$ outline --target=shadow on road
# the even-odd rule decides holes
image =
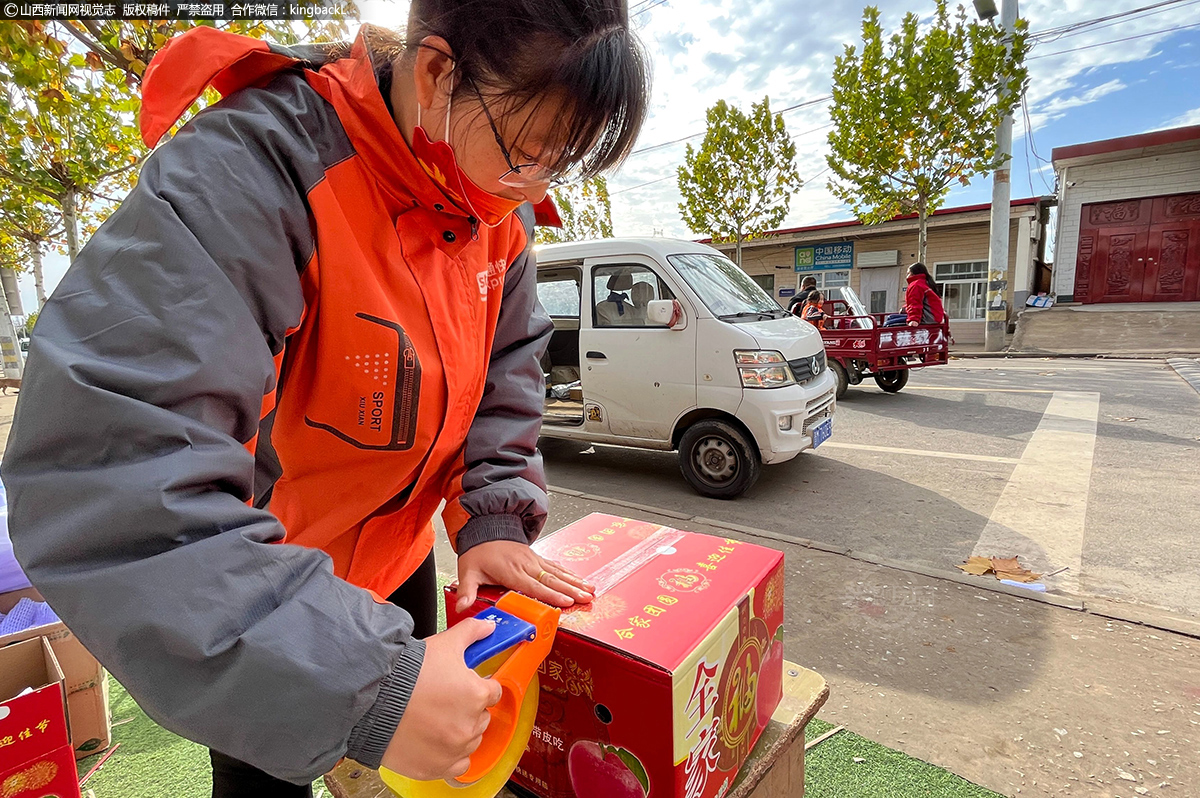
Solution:
[[[807,539],[946,570],[968,557],[988,519],[937,492],[839,458],[806,453],[789,462],[765,467],[758,483],[739,500],[722,501],[699,496],[682,480],[676,454],[544,440],[542,444],[549,483],[587,493],[767,530],[798,539]],[[998,494],[1011,466],[956,462],[941,473],[963,488]],[[895,540],[904,540],[904,549],[896,549]]]
[[[1044,607],[986,591],[892,569],[876,567],[828,553],[760,538],[749,538],[757,544],[784,550],[787,556],[785,647],[791,658],[821,672],[863,684],[870,698],[874,691],[925,693],[942,700],[979,706],[1030,690],[1053,651]],[[880,522],[910,524],[912,551],[925,558],[933,551],[969,552],[984,520],[957,507],[959,519],[974,531],[961,537],[949,523],[918,523],[909,510],[872,513],[893,480],[831,460],[796,519],[776,510],[777,524],[759,520],[757,525],[778,533],[819,540],[900,559],[906,552],[887,551],[869,525]],[[591,477],[614,472],[630,486],[648,481],[661,497],[668,480],[680,479],[671,455],[597,448],[595,454],[584,455]],[[822,506],[821,483],[861,477],[876,479],[876,491],[863,490],[864,521],[854,521],[842,510]],[[715,502],[689,494],[685,486],[659,505],[712,518],[729,518],[729,510],[756,502],[752,496],[737,502]],[[586,501],[562,495],[551,502],[551,528],[568,523],[593,508],[577,507]],[[551,446],[547,457],[552,483],[584,488],[553,473],[562,459],[581,456],[582,447]],[[912,508],[924,501],[947,519],[954,510],[944,500],[907,485]],[[607,482],[591,486],[592,492],[638,502],[643,496],[623,495]],[[636,516],[642,511],[610,507],[605,511]],[[760,505],[775,489],[756,488]],[[684,528],[704,526],[663,519]],[[734,514],[740,524],[754,524],[753,520]],[[823,462],[818,458],[804,458],[809,466]]]
[[[988,393],[966,392],[963,400],[944,398],[926,393],[890,394],[879,391],[857,391],[852,387],[840,404],[844,408],[868,413],[879,418],[891,418],[924,428],[960,432],[968,429],[972,434],[1013,439],[1026,439],[1040,424],[1050,393],[1042,394],[1044,401],[1039,401],[1037,410],[987,403]],[[1198,446],[1194,435],[1171,435],[1136,426],[1136,422],[1117,422],[1107,421],[1103,402],[1097,429],[1097,437],[1127,442],[1163,444],[1193,449]]]

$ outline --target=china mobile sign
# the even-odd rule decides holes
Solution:
[[[795,272],[802,272],[832,270],[845,270],[853,268],[854,256],[854,242],[843,242],[808,246],[799,246],[795,248]]]

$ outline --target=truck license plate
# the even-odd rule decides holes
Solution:
[[[828,418],[813,428],[812,437],[814,449],[830,438],[832,431],[832,418]]]

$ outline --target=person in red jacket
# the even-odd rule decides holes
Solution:
[[[405,36],[364,25],[354,43],[283,47],[201,26],[168,42],[145,71],[140,125],[151,153],[132,192],[77,257],[40,316],[3,465],[15,554],[32,581],[71,629],[159,724],[212,749],[214,796],[309,796],[309,784],[344,757],[427,781],[465,773],[500,688],[465,667],[463,649],[492,628],[474,621],[437,635],[433,520],[439,509],[457,555],[460,606],[470,607],[481,584],[499,584],[561,607],[592,600],[588,584],[529,548],[547,520],[547,492],[537,441],[545,393],[540,358],[554,327],[537,299],[532,227],[552,182],[609,171],[629,153],[646,116],[649,91],[646,56],[632,31],[626,0],[412,0]],[[225,97],[161,143],[176,121],[209,86]]]
[[[908,269],[905,307],[908,326],[917,326],[921,324],[942,324],[945,319],[944,306],[936,283],[923,263],[915,262]]]

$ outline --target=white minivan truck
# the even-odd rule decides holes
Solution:
[[[663,238],[626,238],[538,246],[538,294],[555,327],[543,364],[548,386],[542,433],[546,437],[678,452],[683,476],[701,495],[734,499],[755,484],[763,464],[782,463],[827,440],[832,430],[836,383],[828,367],[821,336],[813,326],[791,315],[723,254],[703,244]]]

